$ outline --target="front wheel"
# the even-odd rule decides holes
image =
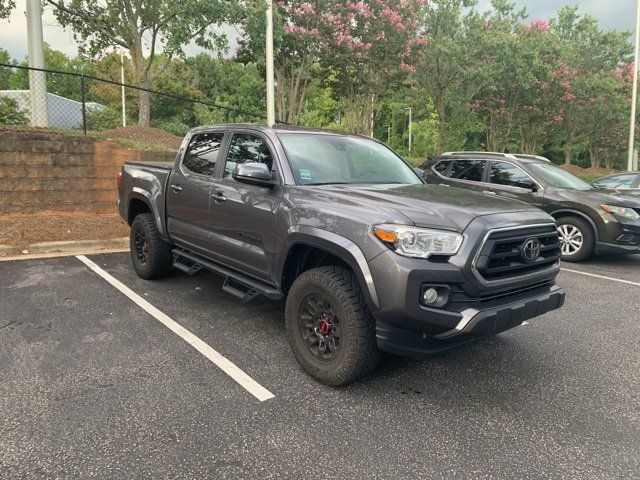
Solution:
[[[594,233],[590,225],[582,219],[571,217],[562,217],[557,220],[557,228],[560,239],[561,252],[563,261],[572,262],[579,262],[585,260],[593,254],[595,245]]]
[[[344,385],[355,381],[369,374],[376,367],[379,357],[375,334],[375,323],[367,308],[357,280],[349,269],[336,266],[329,266],[312,269],[303,273],[294,281],[287,298],[285,310],[286,331],[289,343],[297,360],[307,373],[321,382],[333,386]]]

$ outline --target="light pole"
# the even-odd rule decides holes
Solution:
[[[636,7],[636,22],[635,39],[634,70],[633,75],[632,98],[629,141],[628,156],[628,171],[633,171],[633,162],[635,142],[636,105],[638,77],[638,70],[640,39],[640,0],[638,0]]]
[[[412,107],[407,107],[404,109],[409,111],[408,131],[409,129],[408,146],[408,150],[409,154],[411,152],[412,142]]]
[[[273,46],[273,4],[272,0],[267,0],[266,19],[266,71],[267,105],[267,124],[272,127],[275,123],[275,112],[274,69]]]
[[[28,52],[28,62],[30,67],[41,69],[45,68],[44,59],[42,21],[42,13],[40,0],[27,0],[26,5]],[[33,70],[29,70],[29,81],[31,112],[31,125],[34,126],[44,127],[48,126],[48,115],[47,94],[46,75],[44,71]]]
[[[123,54],[122,50],[120,51],[121,69],[121,97],[122,123],[122,127],[126,127],[126,110],[125,93],[125,89],[124,82],[125,84],[124,66],[124,61]]]

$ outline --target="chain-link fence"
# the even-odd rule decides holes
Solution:
[[[0,126],[27,127],[42,127],[65,132],[114,139],[136,148],[177,150],[183,135],[191,128],[205,124],[228,123],[263,122],[267,119],[263,114],[229,107],[204,100],[135,86],[76,72],[67,72],[0,63]]]

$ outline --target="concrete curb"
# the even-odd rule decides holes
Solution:
[[[129,247],[129,237],[123,237],[114,239],[102,240],[62,241],[48,242],[43,242],[22,246],[16,246],[0,245],[0,261],[9,260],[45,257],[48,256],[60,256],[99,253],[128,251]]]

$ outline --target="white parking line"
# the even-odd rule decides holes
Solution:
[[[617,282],[628,284],[640,287],[640,283],[622,279],[595,274],[581,271],[564,268],[561,268],[562,271],[584,275]]]
[[[273,394],[250,377],[237,366],[207,344],[126,286],[83,255],[75,256],[92,270],[152,316],[192,346],[261,402],[274,398]]]

